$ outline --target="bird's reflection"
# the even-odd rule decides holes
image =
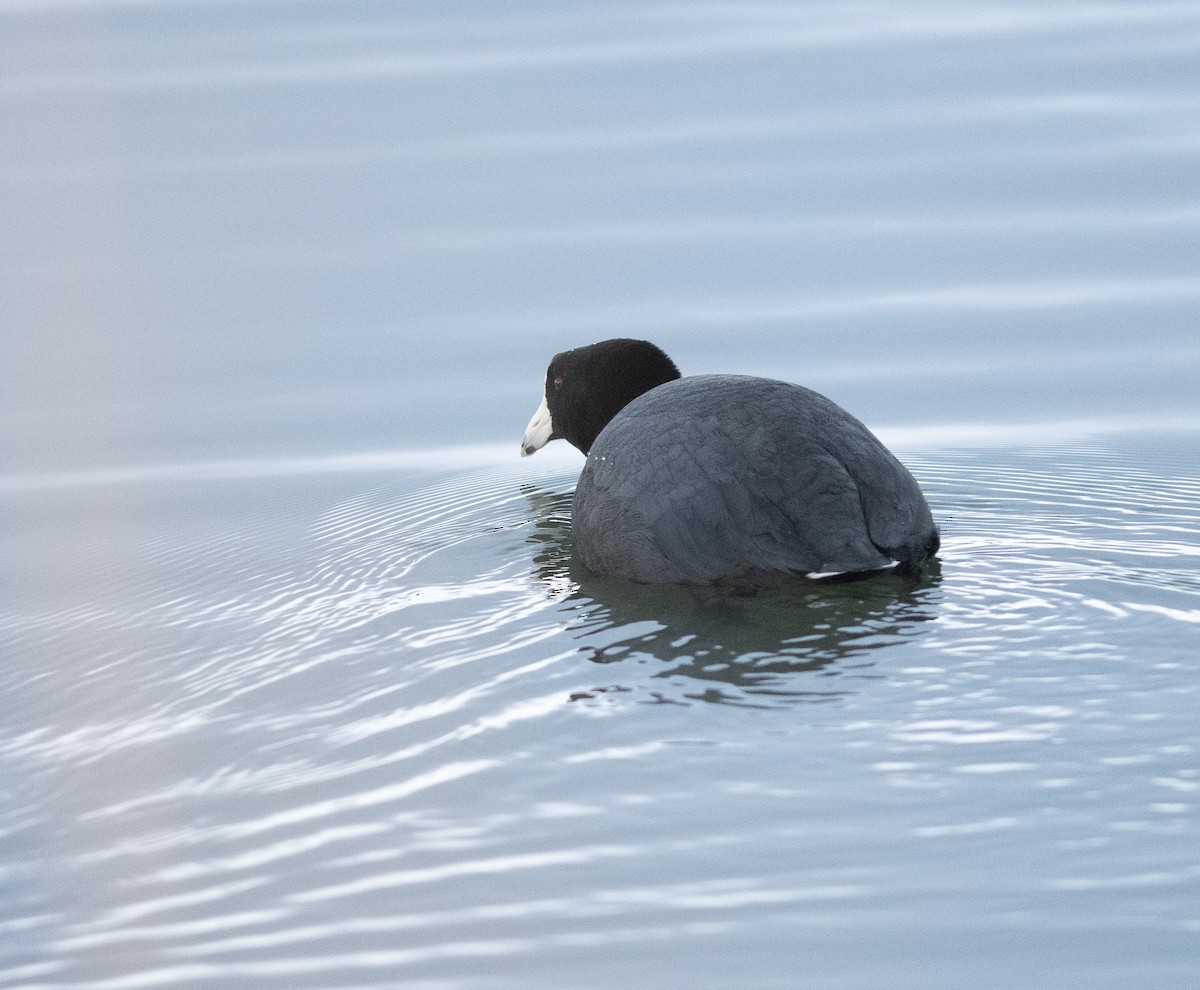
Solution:
[[[756,706],[825,701],[853,692],[856,680],[882,676],[876,666],[878,650],[918,636],[938,611],[940,576],[936,563],[918,583],[887,572],[853,582],[799,579],[751,594],[727,588],[640,584],[590,576],[573,556],[570,524],[571,494],[528,485],[523,488],[532,510],[535,576],[577,616],[571,621],[582,651],[596,664],[651,664],[657,667],[650,675],[661,687],[650,688],[651,701],[685,703],[698,700]],[[619,684],[596,690],[596,694],[624,689]]]

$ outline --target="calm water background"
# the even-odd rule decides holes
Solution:
[[[199,3],[0,0],[0,985],[28,987],[785,988],[1180,987],[1200,984],[1200,407],[1200,74],[1200,3],[666,4]],[[521,462],[516,448],[554,351],[618,333],[654,338],[689,372],[736,371],[797,380],[829,394],[880,431],[922,481],[945,533],[941,569],[917,589],[890,581],[789,589],[747,600],[592,581],[572,564],[568,505],[582,457],[552,448]]]

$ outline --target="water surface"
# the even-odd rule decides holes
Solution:
[[[1190,986],[1200,981],[1200,735],[1196,729],[1200,559],[1198,187],[1198,3],[516,5],[171,3],[0,1],[0,657],[0,984],[17,987],[533,988],[1106,988]],[[556,445],[524,461],[516,450],[554,351],[617,333],[652,337],[689,373],[728,371],[788,378],[827,393],[879,431],[919,478],[945,534],[939,565],[920,582],[797,583],[752,598],[591,580],[572,559],[569,500],[582,458]]]

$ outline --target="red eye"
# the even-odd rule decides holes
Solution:
[[[561,390],[564,385],[563,377],[559,376],[553,380],[554,389]]]

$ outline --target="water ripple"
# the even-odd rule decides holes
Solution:
[[[207,64],[184,64],[85,72],[29,72],[7,81],[2,91],[7,95],[86,90],[155,90],[200,87],[255,87],[368,82],[373,80],[529,72],[586,66],[722,58],[853,47],[934,44],[974,39],[1051,38],[1062,44],[1064,36],[1144,29],[1169,31],[1176,50],[1195,43],[1196,10],[1189,4],[1149,3],[1090,7],[1058,3],[1040,9],[941,5],[935,9],[898,11],[889,5],[861,5],[792,8],[773,4],[742,6],[703,5],[697,8],[660,7],[657,37],[645,34],[644,14],[632,12],[630,37],[595,38],[596,19],[593,15],[531,19],[518,45],[508,39],[515,26],[510,18],[477,24],[494,35],[473,48],[461,43],[463,24],[452,19],[442,38],[425,50],[403,43],[422,34],[394,30],[381,34],[388,46],[364,45],[365,50],[350,58],[339,53],[299,59],[264,58],[261,46],[249,47],[253,59],[239,59],[220,53]],[[56,10],[62,0],[6,0],[0,12],[38,13]]]
[[[1149,444],[1133,435],[1048,437],[1041,443],[913,448],[905,453],[945,530],[941,568],[916,588],[888,577],[844,584],[799,583],[745,600],[703,589],[649,588],[593,579],[579,569],[570,544],[570,496],[576,461],[486,463],[470,469],[289,475],[305,511],[267,517],[251,492],[283,480],[210,479],[211,494],[245,524],[214,533],[167,527],[173,546],[144,533],[137,552],[152,567],[123,585],[123,607],[90,608],[66,595],[60,609],[27,616],[8,607],[0,629],[50,668],[68,661],[85,689],[70,712],[14,725],[0,751],[73,802],[65,860],[91,891],[88,908],[42,922],[60,959],[141,958],[126,976],[86,980],[93,987],[259,979],[270,983],[399,969],[417,979],[452,960],[540,958],[565,950],[781,929],[896,895],[936,897],[950,880],[909,874],[912,857],[983,856],[998,843],[1058,834],[1062,843],[1034,871],[1047,898],[1193,888],[1188,863],[1137,869],[1119,845],[1143,834],[1178,852],[1193,834],[1199,769],[1178,721],[1193,714],[1191,632],[1200,613],[1200,490],[1183,434]],[[105,484],[42,492],[46,512],[115,491]],[[859,863],[867,818],[852,810],[868,799],[890,820],[886,837],[872,828],[868,862]],[[755,857],[800,842],[823,851],[813,864]],[[7,971],[54,985],[59,970],[30,961]],[[866,758],[869,784],[839,785],[848,759]],[[978,878],[996,897],[1012,896],[1012,880],[987,868]],[[13,818],[0,843],[23,842],[35,825]],[[715,865],[712,877],[684,881],[697,857]],[[1104,808],[1092,796],[1120,778],[1122,788]],[[839,813],[796,815],[834,800]],[[164,773],[175,753],[189,754],[177,773]],[[169,503],[174,480],[153,482]]]

